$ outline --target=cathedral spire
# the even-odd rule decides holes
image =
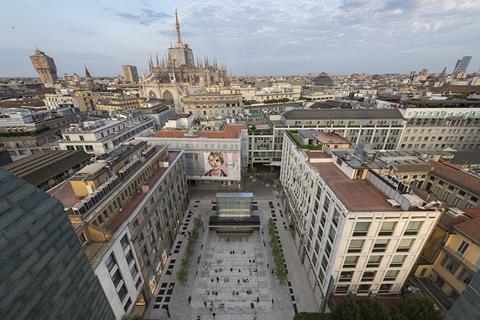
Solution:
[[[180,29],[180,24],[178,18],[178,13],[176,8],[175,12],[176,22],[176,47],[183,47],[183,42],[182,44]]]

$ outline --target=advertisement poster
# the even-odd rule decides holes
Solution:
[[[213,180],[240,180],[240,156],[238,152],[217,152],[204,152],[204,158],[205,178],[209,178]]]

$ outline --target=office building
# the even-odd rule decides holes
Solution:
[[[141,117],[124,120],[103,120],[87,121],[75,126],[69,128],[62,131],[62,140],[59,141],[59,148],[62,150],[82,150],[89,154],[100,155],[110,152],[122,143],[132,140],[136,136],[145,136],[150,134],[154,126],[153,118]]]
[[[138,83],[139,78],[138,76],[137,67],[133,65],[122,65],[122,69],[125,81],[131,82]]]
[[[417,196],[399,187],[399,182],[383,175],[381,169],[367,166],[353,167],[348,164],[355,160],[342,153],[332,151],[330,156],[327,153],[303,149],[289,134],[283,140],[283,148],[280,177],[287,217],[290,223],[296,247],[306,271],[317,302],[322,306],[331,295],[346,295],[351,294],[361,296],[399,294],[427,239],[435,226],[440,215],[436,208],[436,203],[427,203]]]
[[[57,77],[57,71],[56,66],[54,60],[43,52],[36,48],[35,53],[30,56],[31,61],[33,66],[39,75],[41,82],[47,87],[53,87],[58,78]]]
[[[26,181],[14,176],[6,171],[0,170],[0,181],[1,189],[0,230],[2,241],[0,252],[2,259],[0,271],[0,312],[2,320],[36,319],[109,320],[115,319],[111,308],[97,278],[94,273],[62,206],[58,201]]]
[[[158,281],[167,261],[175,238],[180,231],[180,225],[188,204],[184,157],[182,152],[169,152],[165,146],[150,146],[143,142],[137,142],[117,147],[112,154],[97,157],[97,161],[85,167],[64,183],[50,190],[50,194],[58,198],[65,206],[76,233],[91,263],[117,319],[129,313],[142,314],[145,307],[151,300]]]
[[[469,65],[471,61],[472,57],[473,56],[465,56],[458,60],[457,60],[456,64],[452,73],[455,76],[459,75],[461,73],[466,73]]]

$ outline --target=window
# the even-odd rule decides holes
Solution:
[[[392,288],[393,284],[381,284],[380,289],[379,287],[379,292],[381,293],[385,293],[390,292],[391,288]]]
[[[118,268],[113,275],[112,278],[112,280],[114,284],[114,285],[116,289],[122,280],[123,280],[119,270]]]
[[[354,229],[353,236],[365,236],[367,235],[370,224],[370,222],[357,222]]]
[[[346,293],[348,292],[349,286],[350,285],[338,285],[335,291],[335,293],[340,293],[338,294]]]
[[[339,282],[347,282],[351,281],[353,277],[354,271],[342,271],[339,278]]]
[[[330,257],[331,251],[331,247],[330,243],[327,242],[326,246],[325,247],[325,255],[328,257]]]
[[[336,207],[334,210],[332,221],[332,222],[335,226],[339,226],[338,225],[340,218],[340,214]]]
[[[329,238],[332,243],[334,243],[335,237],[335,230],[333,226],[331,226],[329,230]]]
[[[360,293],[368,293],[371,287],[371,284],[362,284],[358,286],[357,292]]]
[[[136,277],[138,273],[138,269],[135,263],[132,266],[131,270],[130,268],[131,274],[133,279],[135,279],[135,277]]]
[[[451,274],[455,274],[458,269],[460,266],[460,265],[454,258],[449,256],[450,255],[446,255],[442,263],[443,267],[448,270]]]
[[[464,241],[463,240],[457,249],[457,252],[461,255],[463,255],[465,253],[469,246],[469,243],[468,243]]]
[[[135,286],[138,290],[142,282],[142,278],[140,277],[139,277],[135,285]]]
[[[132,250],[129,250],[126,256],[126,259],[129,266],[130,264],[133,260],[134,260],[132,252]]]
[[[118,292],[118,294],[120,298],[121,301],[123,301],[127,294],[127,291],[124,284],[123,284]]]
[[[346,256],[344,262],[343,267],[346,268],[352,268],[356,267],[357,262],[359,257],[357,256]]]
[[[370,256],[367,263],[367,267],[377,267],[379,266],[382,259],[382,256],[378,255],[374,256]]]
[[[88,151],[93,151],[94,149],[92,145],[85,145],[85,150]]]
[[[331,200],[327,197],[325,197],[324,206],[323,204],[323,209],[325,213],[328,213],[330,201]]]
[[[392,263],[391,261],[390,267],[400,267],[402,266],[404,261],[406,257],[405,255],[395,255],[394,257],[393,255]]]
[[[397,252],[408,252],[412,246],[414,239],[402,239],[399,244],[397,250]]]
[[[420,229],[423,223],[423,221],[410,221],[408,224],[405,232],[404,235],[416,235]]]
[[[384,281],[395,281],[398,274],[399,274],[399,270],[388,270],[385,274]]]
[[[81,141],[85,141],[84,136],[83,135],[79,135],[80,142]]]
[[[373,281],[375,277],[376,273],[376,271],[367,271],[363,273],[361,281]]]
[[[380,230],[379,235],[382,236],[392,235],[394,231],[396,224],[396,222],[383,222]]]
[[[376,239],[372,252],[385,252],[386,249],[388,245],[389,241],[388,239],[378,239],[377,241]]]
[[[363,247],[364,240],[351,240],[350,243],[348,250],[349,253],[355,252],[353,253],[358,253],[362,251],[362,247]]]
[[[111,272],[113,268],[114,268],[116,264],[116,260],[114,255],[112,252],[108,258],[107,257],[106,264],[107,268],[109,272]]]
[[[128,237],[126,233],[122,238],[120,242],[121,242],[121,245],[124,250],[129,246]]]
[[[460,272],[457,278],[459,278],[457,279],[467,285],[469,284],[473,275],[473,274],[468,271],[467,269],[463,268]]]
[[[132,301],[130,297],[129,297],[124,307],[125,312],[127,313],[129,309],[130,305],[131,307]]]

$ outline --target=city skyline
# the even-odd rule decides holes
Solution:
[[[4,59],[0,66],[0,76],[36,76],[28,58],[34,51],[36,45],[55,60],[60,74],[76,72],[82,76],[85,64],[94,76],[113,76],[121,73],[121,65],[134,64],[142,75],[148,68],[148,55],[157,53],[164,56],[170,43],[175,41],[174,9],[178,8],[184,39],[195,49],[198,57],[215,56],[226,64],[232,75],[279,75],[327,72],[333,74],[364,73],[404,73],[425,68],[438,73],[446,66],[448,72],[452,72],[456,60],[465,55],[474,56],[468,72],[475,72],[479,66],[475,59],[480,45],[471,41],[469,35],[479,33],[480,25],[474,18],[480,10],[480,4],[472,1],[436,0],[434,7],[425,1],[375,1],[353,0],[315,2],[311,1],[274,3],[249,1],[234,5],[228,2],[213,1],[205,2],[165,2],[160,5],[153,2],[111,1],[71,3],[68,11],[62,10],[62,15],[49,14],[62,8],[62,3],[54,0],[43,3],[32,0],[20,2],[5,1],[0,34],[4,40],[0,46],[0,53]],[[22,12],[24,18],[18,19],[16,12]]]

